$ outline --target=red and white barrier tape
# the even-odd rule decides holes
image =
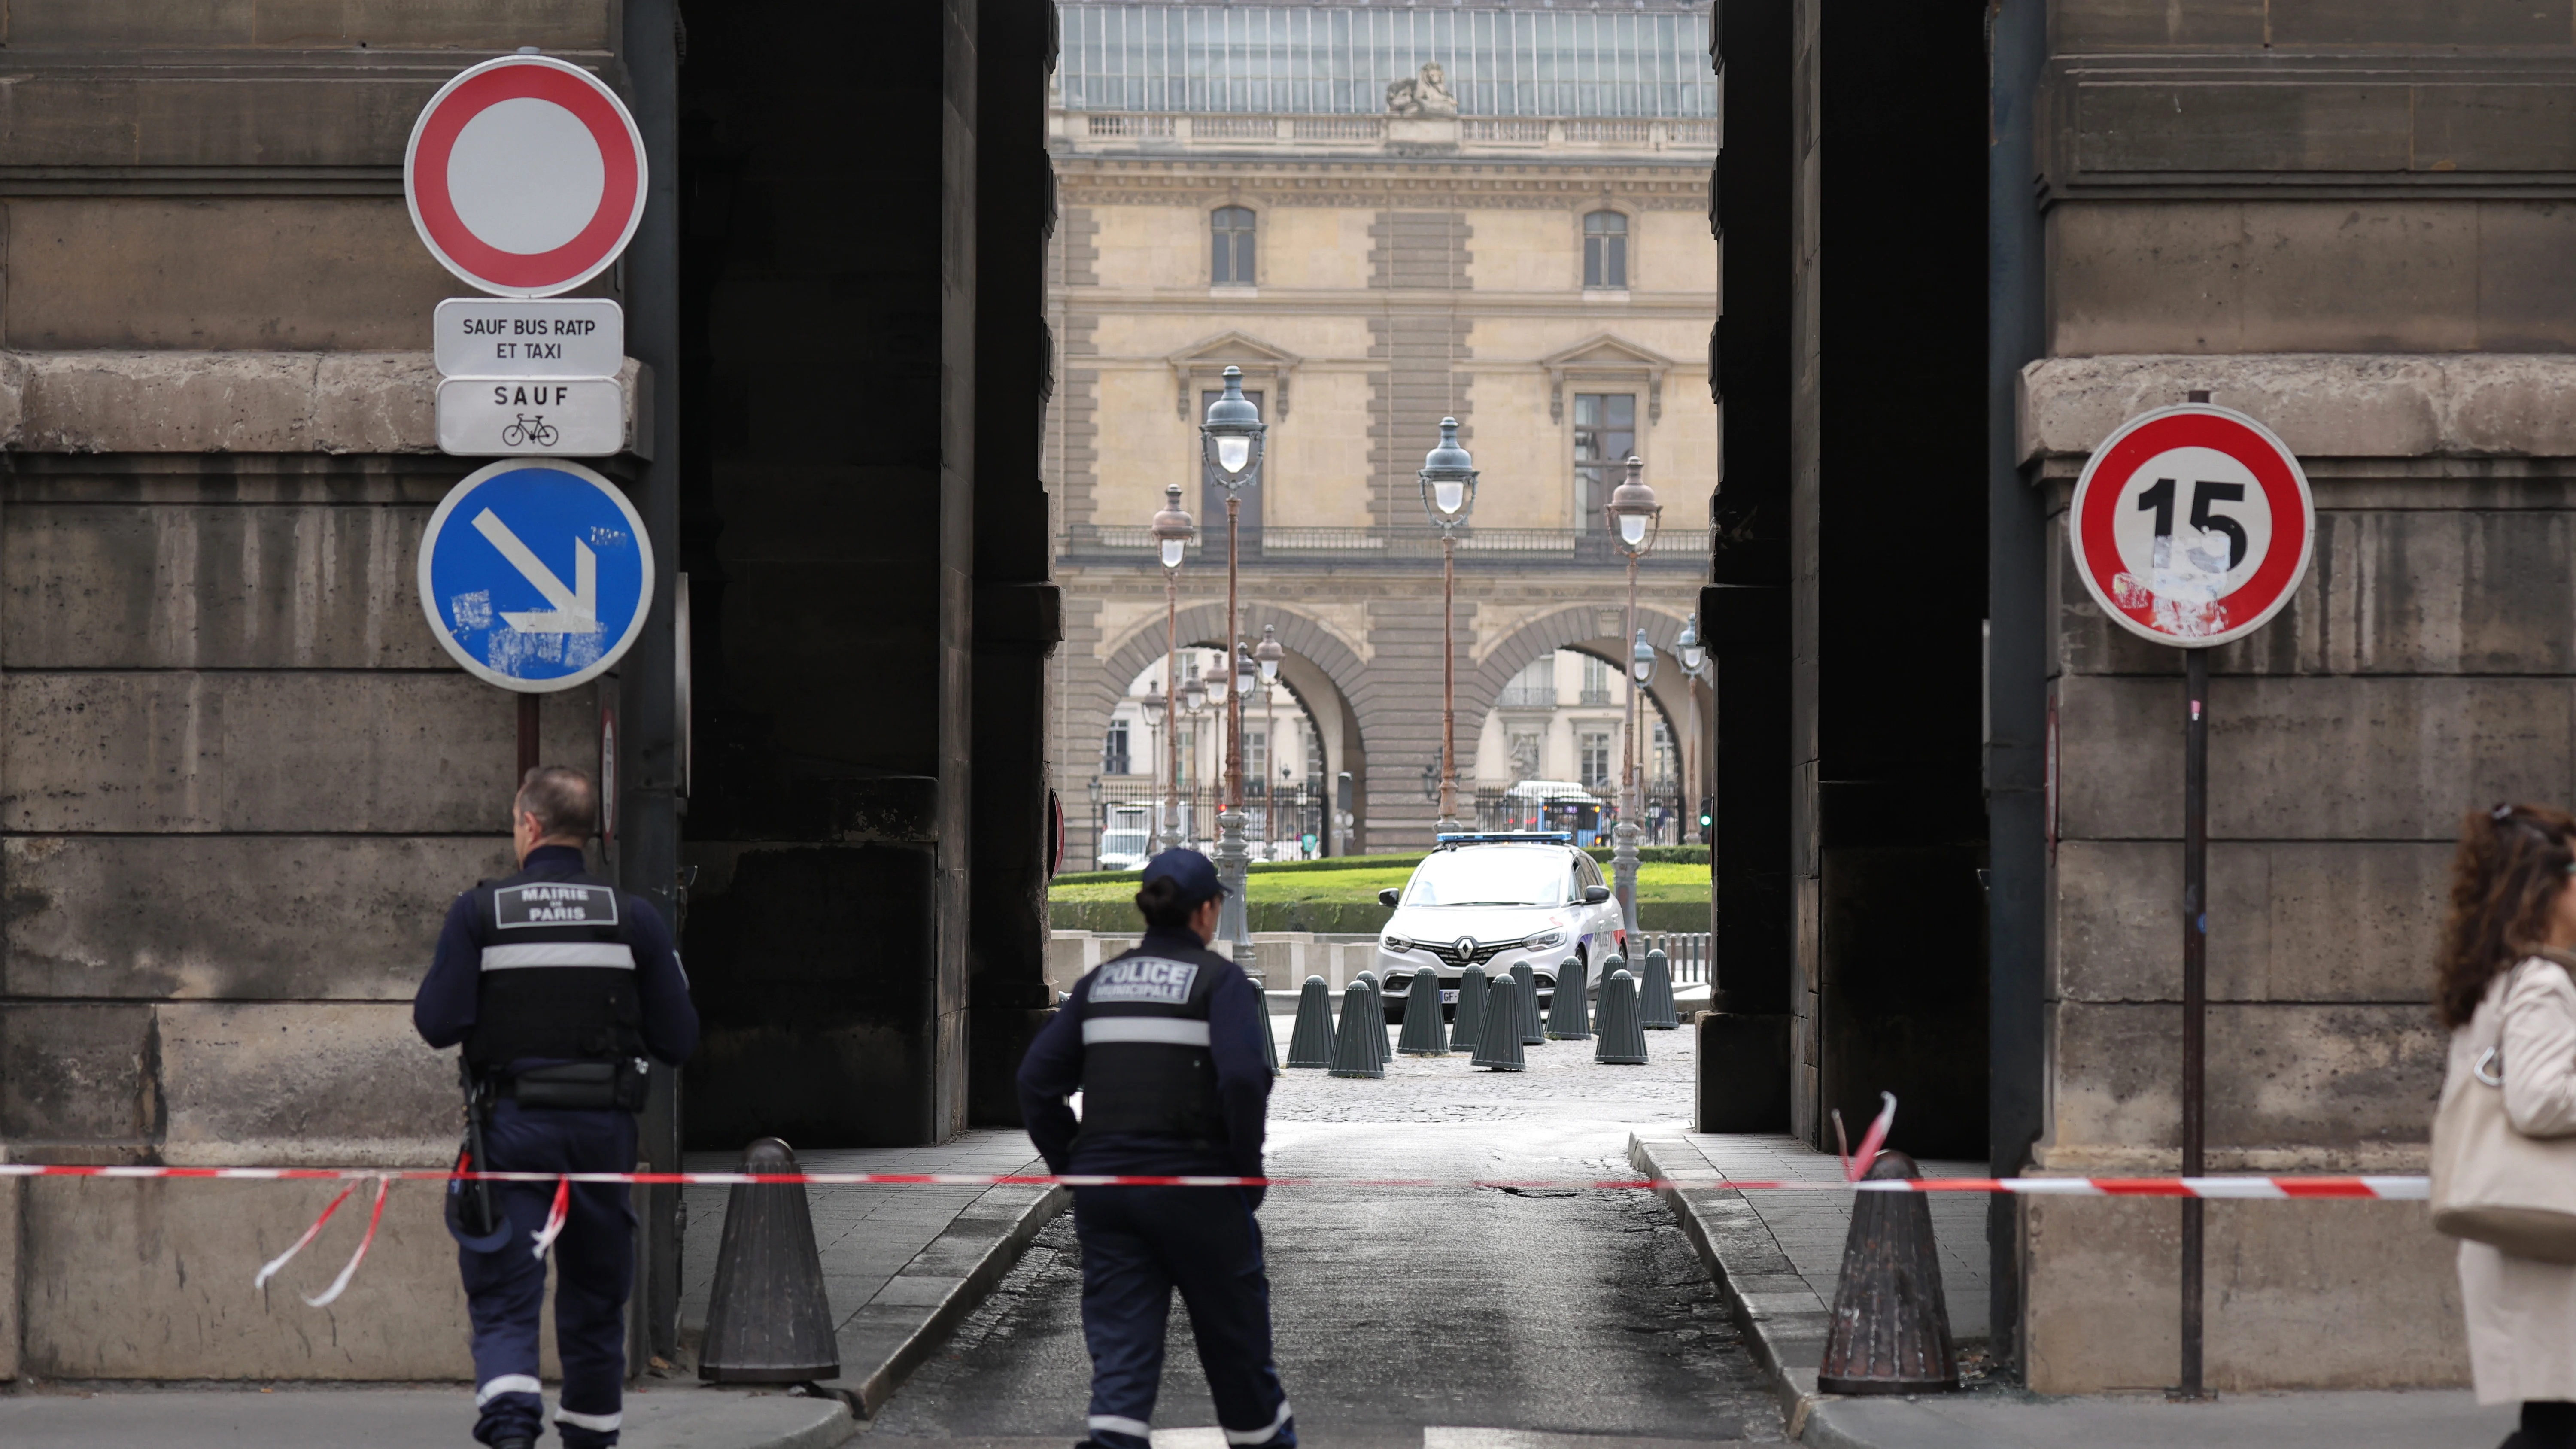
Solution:
[[[333,1167],[221,1167],[0,1164],[0,1176],[241,1181],[488,1181],[550,1184],[896,1186],[1100,1186],[1447,1188],[1730,1191],[2000,1192],[2018,1195],[2235,1199],[2344,1199],[2425,1200],[2430,1180],[2421,1175],[2298,1175],[2264,1176],[1950,1178],[1803,1181],[1731,1179],[1718,1174],[1626,1179],[1519,1179],[802,1172],[773,1174],[726,1172],[585,1172],[565,1173]]]

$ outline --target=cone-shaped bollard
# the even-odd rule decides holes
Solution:
[[[1533,969],[1525,959],[1514,963],[1509,974],[1518,986],[1518,999],[1521,1007],[1520,1038],[1524,1045],[1542,1044],[1547,1040],[1542,1024]]]
[[[1602,1064],[1646,1064],[1648,1060],[1646,1044],[1639,1018],[1635,979],[1627,970],[1612,972],[1603,985],[1598,1017],[1595,1061]]]
[[[1522,1014],[1519,982],[1515,975],[1505,975],[1490,982],[1485,989],[1485,1007],[1472,1064],[1477,1067],[1514,1072],[1527,1070],[1525,1050],[1517,1028]]]
[[[1321,1069],[1330,1067],[1334,1030],[1328,983],[1322,975],[1309,976],[1302,987],[1285,1066],[1298,1069]]]
[[[1584,964],[1580,956],[1570,956],[1560,963],[1556,973],[1556,985],[1547,1019],[1546,1034],[1551,1040],[1583,1040],[1591,1037],[1586,989]]]
[[[1848,1394],[1907,1394],[1955,1390],[1959,1381],[1927,1198],[1916,1192],[1858,1192],[1854,1204],[1818,1382],[1821,1392]],[[1920,1176],[1913,1161],[1903,1153],[1881,1152],[1865,1176],[1871,1179],[1910,1179]]]
[[[834,1378],[840,1371],[834,1324],[826,1293],[804,1184],[741,1184],[730,1188],[699,1362],[701,1379],[735,1383],[797,1383]],[[744,1152],[740,1170],[748,1174],[792,1174],[801,1170],[790,1147],[776,1138],[755,1140]]]
[[[1416,972],[1411,981],[1404,1009],[1402,1027],[1396,1050],[1407,1056],[1442,1056],[1448,1054],[1447,1034],[1444,1028],[1441,989],[1437,972],[1427,968]]]
[[[1372,973],[1363,972],[1363,976],[1368,982],[1374,1008],[1370,1023],[1373,1029],[1368,1038],[1381,1075],[1393,1056],[1386,1038],[1386,996],[1382,982]]]
[[[1623,955],[1615,951],[1605,957],[1599,970],[1595,987],[1595,994],[1606,987],[1610,976],[1620,970],[1625,969],[1627,964]]]
[[[1672,985],[1669,959],[1664,951],[1659,948],[1649,950],[1644,960],[1644,974],[1640,983],[1640,1008],[1641,1024],[1645,1030],[1676,1030],[1679,1026]]]
[[[1329,1075],[1334,1077],[1374,1079],[1384,1077],[1384,1023],[1377,1006],[1376,995],[1365,981],[1354,980],[1345,991],[1338,1032],[1335,1039]]]
[[[1471,1050],[1479,1044],[1489,989],[1488,973],[1482,964],[1469,964],[1462,972],[1451,1034],[1451,1045],[1454,1050]]]

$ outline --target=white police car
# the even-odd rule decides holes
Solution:
[[[1560,968],[1570,959],[1576,963],[1570,979],[1587,985],[1602,958],[1622,948],[1622,919],[1597,863],[1561,831],[1442,835],[1403,889],[1381,891],[1380,901],[1396,909],[1379,937],[1375,966],[1387,994],[1390,1021],[1398,1019],[1415,974],[1436,971],[1453,1018],[1460,977],[1469,964],[1482,964],[1491,978],[1507,974],[1515,961],[1529,961],[1542,1005],[1551,1001]]]

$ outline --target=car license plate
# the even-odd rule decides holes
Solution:
[[[1445,989],[1441,991],[1442,1004],[1456,1004],[1459,998],[1459,991],[1455,989]]]

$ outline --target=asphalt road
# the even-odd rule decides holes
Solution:
[[[1304,1443],[1319,1449],[1641,1449],[1782,1441],[1781,1421],[1703,1269],[1659,1202],[1645,1193],[1566,1188],[1357,1189],[1316,1186],[1273,1189],[1263,1210],[1279,1361]],[[1336,1080],[1314,1071],[1289,1074],[1273,1094],[1272,1173],[1527,1179],[1626,1177],[1625,1139],[1632,1124],[1675,1122],[1687,1113],[1687,1032],[1651,1034],[1652,1066],[1596,1067],[1587,1042],[1530,1047],[1532,1070],[1515,1076],[1474,1071],[1463,1057],[1395,1060],[1385,1081]],[[1079,1260],[1070,1218],[1062,1218],[1044,1233],[1006,1283],[868,1427],[869,1439],[976,1449],[1061,1448],[1080,1439],[1089,1371],[1079,1323]],[[1222,1445],[1182,1313],[1176,1302],[1155,1435],[1157,1446]]]

